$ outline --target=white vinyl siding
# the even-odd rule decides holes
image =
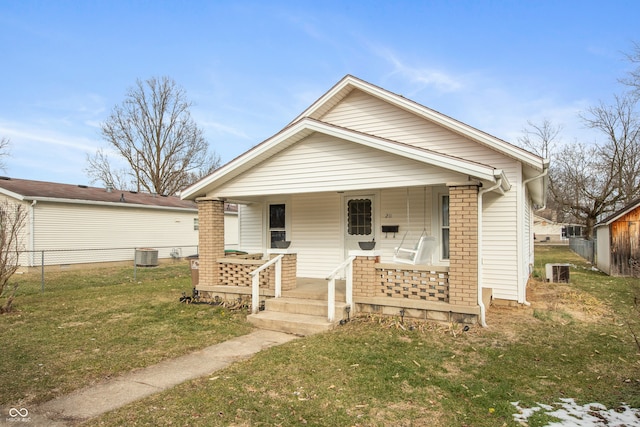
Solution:
[[[258,203],[248,205],[238,205],[238,215],[240,224],[239,229],[240,236],[239,241],[239,249],[246,252],[253,253],[261,253],[266,249],[263,245],[263,237],[266,233],[263,229],[263,205]]]
[[[198,231],[194,231],[193,224],[198,212],[147,209],[132,207],[128,208],[78,204],[38,202],[33,209],[33,245],[32,250],[39,251],[45,250],[45,264],[67,264],[133,260],[134,256],[133,248],[158,248],[158,258],[169,258],[173,247],[194,246],[190,250],[195,253],[198,242]],[[94,250],[111,248],[124,248],[117,250]],[[66,250],[70,253],[59,252]],[[192,255],[186,253],[181,256]]]
[[[315,133],[274,157],[264,162],[216,191],[217,197],[233,197],[310,192],[335,191],[350,191],[375,188],[439,184],[468,178],[443,169],[434,167],[425,167],[422,163],[372,149],[341,139]]]
[[[468,139],[414,114],[358,90],[354,90],[336,106],[322,117],[322,121],[351,129],[453,156],[466,159],[500,168],[500,164],[494,164],[497,158],[507,160],[512,164],[516,163],[513,159],[509,159],[490,148]]]
[[[299,277],[326,278],[329,273],[343,261],[343,237],[341,225],[341,199],[338,193],[320,193],[318,194],[304,194],[294,196],[290,205],[291,223],[291,239],[292,243],[290,249],[298,253],[298,269],[297,273]]]
[[[494,298],[510,300],[517,300],[519,277],[518,245],[522,243],[522,238],[517,236],[517,202],[516,191],[512,190],[501,196],[494,193],[486,193],[483,197],[483,250],[482,255],[483,287],[492,288]]]

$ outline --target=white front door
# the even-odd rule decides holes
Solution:
[[[365,195],[361,196],[345,196],[343,207],[344,222],[345,244],[345,258],[350,250],[360,250],[358,243],[360,241],[371,241],[375,236],[374,216],[375,208],[374,199],[373,195]]]

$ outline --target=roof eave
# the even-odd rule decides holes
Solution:
[[[251,162],[262,156],[268,156],[281,149],[279,145],[291,138],[297,140],[298,135],[317,132],[363,145],[375,149],[450,170],[482,180],[492,182],[497,182],[496,173],[502,178],[506,192],[511,187],[503,172],[492,167],[412,146],[361,133],[308,118],[303,119],[220,168],[210,175],[197,183],[183,190],[180,198],[192,200],[206,195],[211,189],[216,187],[231,175],[236,176],[250,166]]]
[[[186,212],[197,212],[197,208],[176,207],[168,206],[149,205],[134,203],[97,201],[77,199],[58,198],[35,196],[26,196],[21,200],[34,202],[57,203],[67,204],[90,205],[97,206],[118,207],[135,208],[159,210],[166,210]]]

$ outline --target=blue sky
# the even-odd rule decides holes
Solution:
[[[607,103],[624,88],[616,81],[632,68],[623,53],[630,53],[634,42],[640,42],[640,1],[580,1],[301,1],[61,1],[0,0],[0,136],[12,140],[5,176],[75,184],[87,184],[86,157],[105,145],[98,127],[137,79],[168,75],[181,85],[195,104],[191,111],[213,148],[225,163],[278,131],[346,74],[351,74],[514,143],[529,120],[539,123],[546,118],[563,127],[563,141],[592,141],[602,136],[584,128],[578,114],[601,101]]]

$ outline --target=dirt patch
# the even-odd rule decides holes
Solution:
[[[589,323],[598,323],[611,315],[610,309],[598,299],[567,284],[549,283],[535,280],[531,280],[527,287],[527,300],[531,305],[520,305],[513,307],[492,305],[487,311],[486,319],[490,329],[497,330],[504,334],[503,339],[511,341],[516,340],[518,333],[517,325],[521,325],[523,321],[538,321],[540,317],[563,323],[567,322],[573,319]]]

